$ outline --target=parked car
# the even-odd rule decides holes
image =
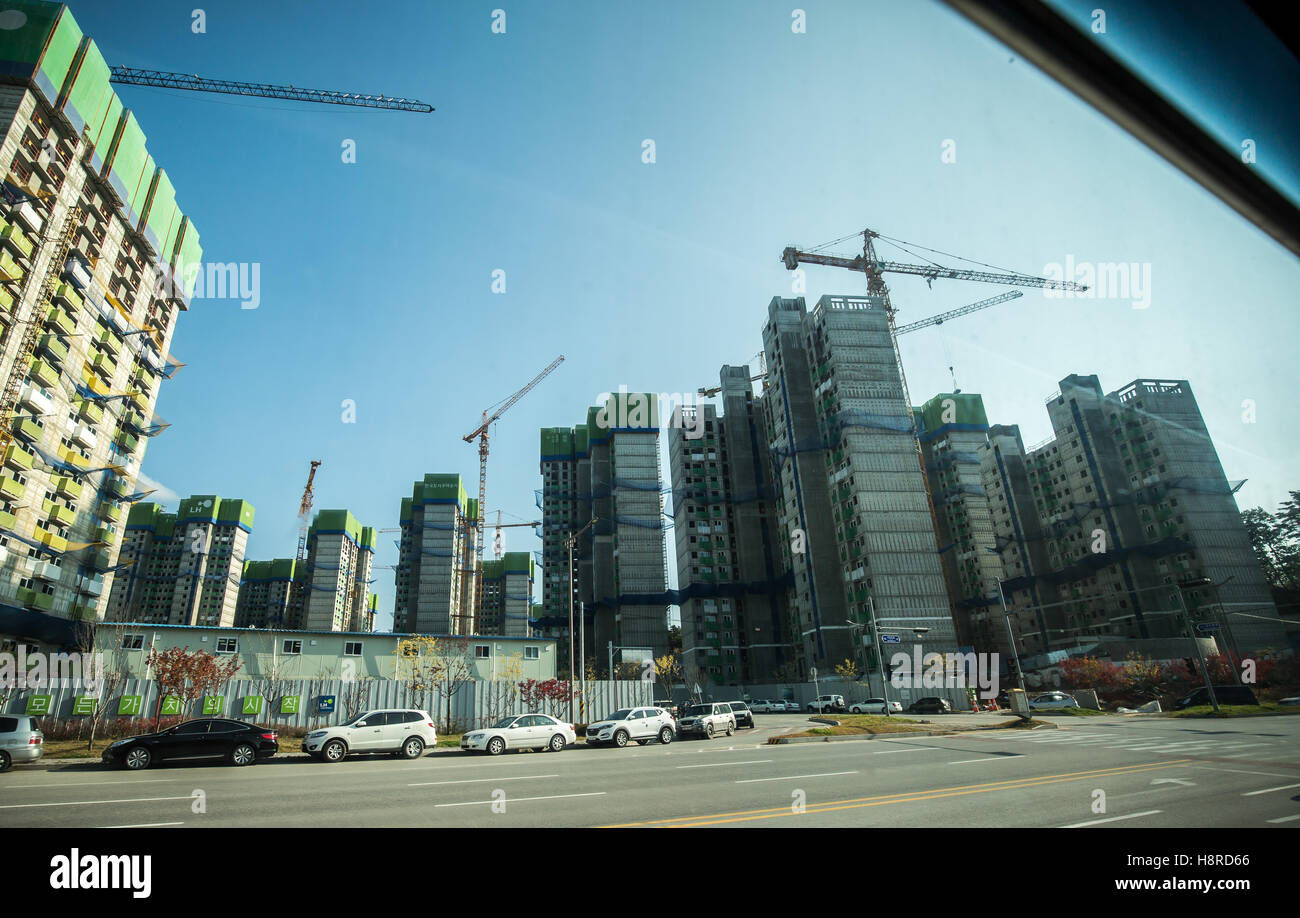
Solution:
[[[911,713],[917,713],[944,714],[951,713],[951,704],[945,699],[935,696],[920,698],[911,704],[907,710]]]
[[[499,755],[510,749],[549,749],[555,752],[562,751],[566,745],[576,743],[576,732],[572,725],[545,714],[533,713],[502,718],[489,728],[467,732],[462,736],[461,749],[468,751],[486,752],[491,755]]]
[[[28,763],[37,761],[43,756],[43,735],[35,718],[24,715],[16,716],[0,716],[0,772],[7,771],[13,763]]]
[[[678,716],[679,711],[679,707],[675,702],[663,701],[657,701],[655,706],[665,711],[671,716],[675,718]]]
[[[797,701],[793,699],[787,699],[782,702],[782,710],[785,712],[793,712],[797,713],[801,711],[801,707]]]
[[[718,702],[691,705],[685,712],[680,724],[682,734],[699,736],[710,739],[720,733],[730,736],[734,734],[736,727],[736,717],[728,703]]]
[[[849,713],[860,714],[886,714],[886,700],[881,698],[872,698],[861,702],[857,702],[849,706]],[[889,713],[903,713],[903,708],[901,702],[890,700],[888,704]]]
[[[729,702],[728,704],[735,718],[737,728],[742,727],[754,728],[755,725],[751,708],[744,702]]]
[[[277,734],[269,729],[245,722],[215,718],[206,718],[187,721],[165,730],[116,741],[105,748],[100,760],[108,767],[123,767],[129,770],[141,770],[162,761],[208,758],[223,758],[235,766],[245,766],[273,756],[278,752]]]
[[[822,695],[808,704],[807,709],[810,712],[823,713],[838,712],[843,714],[847,709],[843,695]]]
[[[1290,697],[1283,698],[1278,701],[1278,705],[1291,706],[1300,706],[1300,696],[1288,696]]]
[[[1072,696],[1062,692],[1046,692],[1033,697],[1029,702],[1029,708],[1036,710],[1047,709],[1076,708],[1080,707],[1076,700]]]
[[[1249,686],[1239,685],[1214,685],[1215,700],[1221,705],[1259,705],[1258,700]],[[1208,689],[1203,686],[1196,689],[1175,704],[1174,710],[1183,710],[1190,707],[1210,705],[1211,701]]]
[[[754,699],[747,704],[752,713],[771,713],[772,707],[772,701],[765,699]]]
[[[406,759],[418,759],[427,747],[436,747],[437,737],[434,722],[427,712],[415,709],[370,710],[347,724],[310,731],[303,739],[302,750],[317,760],[336,763],[355,753],[380,753],[397,754]]]
[[[655,738],[662,744],[671,743],[675,737],[676,727],[673,718],[665,709],[654,707],[617,710],[602,721],[588,725],[586,729],[586,741],[588,745],[611,744],[621,748],[633,740],[643,746]]]

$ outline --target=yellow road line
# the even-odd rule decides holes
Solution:
[[[1145,771],[1192,764],[1191,760],[1173,760],[1165,762],[1148,763],[1082,772],[1021,778],[987,783],[859,798],[808,805],[804,813],[797,813],[789,806],[696,816],[677,817],[668,819],[604,826],[610,828],[642,827],[649,826],[682,827],[711,825],[864,807],[938,799],[946,797],[1015,789],[1100,777],[1117,776]]]

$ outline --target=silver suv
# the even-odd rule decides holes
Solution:
[[[720,732],[728,736],[733,735],[736,729],[736,717],[728,703],[715,702],[711,703],[696,704],[689,706],[685,712],[679,726],[680,731],[686,735],[696,735],[710,739]]]
[[[24,715],[10,716],[0,716],[0,772],[8,770],[14,762],[25,763],[38,761],[43,753],[43,734],[39,729],[36,718]]]
[[[366,712],[348,724],[311,731],[303,739],[302,750],[315,758],[330,762],[340,762],[351,753],[384,753],[397,754],[406,759],[418,759],[427,747],[436,747],[437,739],[434,722],[427,712],[414,709],[391,709]]]
[[[586,743],[590,746],[608,743],[620,748],[625,747],[630,740],[634,740],[641,746],[656,738],[662,744],[671,743],[676,735],[672,716],[666,711],[657,707],[645,707],[617,710],[601,721],[588,725],[586,729]]]

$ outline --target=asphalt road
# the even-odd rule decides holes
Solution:
[[[357,757],[335,765],[284,758],[240,769],[220,764],[177,763],[134,773],[102,770],[98,763],[15,769],[0,777],[0,827],[273,826],[580,826],[1249,827],[1300,827],[1300,715],[1228,720],[1121,717],[1060,718],[1061,729],[768,746],[767,737],[806,724],[806,715],[759,715],[758,730],[743,730],[733,737],[621,749],[573,747],[560,753],[522,752],[491,758],[442,749],[413,762],[384,757]]]

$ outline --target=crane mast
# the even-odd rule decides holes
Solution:
[[[564,355],[560,355],[523,387],[508,398],[489,416],[488,409],[484,409],[482,423],[473,431],[462,438],[469,444],[478,438],[479,466],[479,495],[476,518],[473,523],[477,531],[475,550],[478,574],[476,578],[474,602],[471,613],[474,619],[470,622],[471,629],[481,620],[483,593],[482,565],[484,552],[484,526],[486,507],[486,474],[489,451],[489,432],[491,425],[562,363],[565,359]],[[470,573],[471,563],[466,557],[466,577]],[[462,591],[462,609],[465,598]],[[468,544],[465,550],[468,556]],[[462,627],[461,633],[467,633]]]
[[[322,464],[322,460],[311,460],[308,478],[301,498],[298,513],[300,528],[289,609],[290,613],[299,617],[298,621],[290,623],[290,627],[306,625],[305,598],[307,594],[306,572],[308,527],[314,498],[314,477],[318,467]]]

